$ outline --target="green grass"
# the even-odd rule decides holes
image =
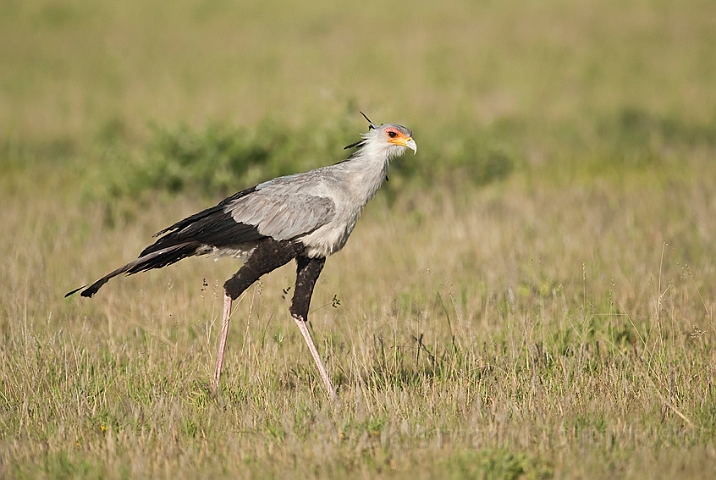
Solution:
[[[0,3],[0,348],[0,476],[4,478],[522,478],[711,478],[716,474],[715,307],[716,233],[716,105],[715,4],[706,1],[564,2],[416,2],[400,5],[377,2],[264,2],[239,6],[228,2],[47,2]],[[339,161],[364,126],[359,108],[377,122],[397,121],[412,127],[420,152],[394,161],[387,184],[365,212],[346,248],[328,261],[312,302],[311,327],[340,396],[330,404],[301,338],[287,314],[294,268],[281,268],[247,291],[234,310],[219,398],[206,393],[215,356],[223,283],[239,266],[232,260],[189,259],[167,269],[112,281],[93,300],[63,298],[64,293],[135,257],[159,228],[267,177]]]

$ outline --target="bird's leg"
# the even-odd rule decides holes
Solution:
[[[320,375],[332,401],[336,399],[336,393],[321,359],[307,325],[305,321],[299,317],[295,316],[293,317],[303,336],[306,342],[319,371]]]
[[[331,400],[335,400],[336,394],[327,372],[318,352],[306,322],[308,318],[308,312],[314,287],[325,263],[325,258],[317,258],[313,259],[301,256],[296,257],[298,266],[295,291],[290,311],[306,342],[328,392]]]
[[[217,361],[214,375],[211,386],[212,394],[216,396],[223,362],[223,358],[226,341],[228,335],[230,314],[233,300],[229,295],[225,293],[224,298],[224,305],[222,319],[222,328],[217,357]]]
[[[232,301],[237,299],[245,290],[263,275],[285,264],[306,248],[300,243],[288,241],[277,241],[269,237],[259,243],[246,262],[235,275],[225,282],[224,287],[225,293],[222,320],[222,329],[217,356],[217,361],[214,375],[211,385],[212,394],[217,395],[223,361],[224,351],[229,329],[229,325]]]

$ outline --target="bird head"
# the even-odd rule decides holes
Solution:
[[[416,155],[417,151],[417,143],[413,140],[411,130],[401,125],[395,124],[385,124],[377,127],[377,141],[385,144],[389,150],[389,152],[391,157],[403,154],[406,148],[410,148]]]
[[[369,131],[362,135],[363,139],[356,143],[348,146],[345,148],[360,147],[369,147],[374,151],[380,151],[390,158],[402,155],[408,147],[415,153],[417,153],[417,143],[413,140],[411,130],[404,126],[397,124],[385,124],[377,125],[372,122],[362,111],[361,113],[369,123]]]

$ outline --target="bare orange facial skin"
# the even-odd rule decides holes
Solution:
[[[389,142],[399,146],[406,146],[406,144],[411,138],[410,136],[406,136],[403,132],[395,128],[388,128],[384,131],[388,137]]]

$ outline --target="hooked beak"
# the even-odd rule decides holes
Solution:
[[[415,141],[411,138],[409,138],[405,141],[405,145],[403,146],[410,148],[414,153],[415,155],[417,152],[417,145]]]

